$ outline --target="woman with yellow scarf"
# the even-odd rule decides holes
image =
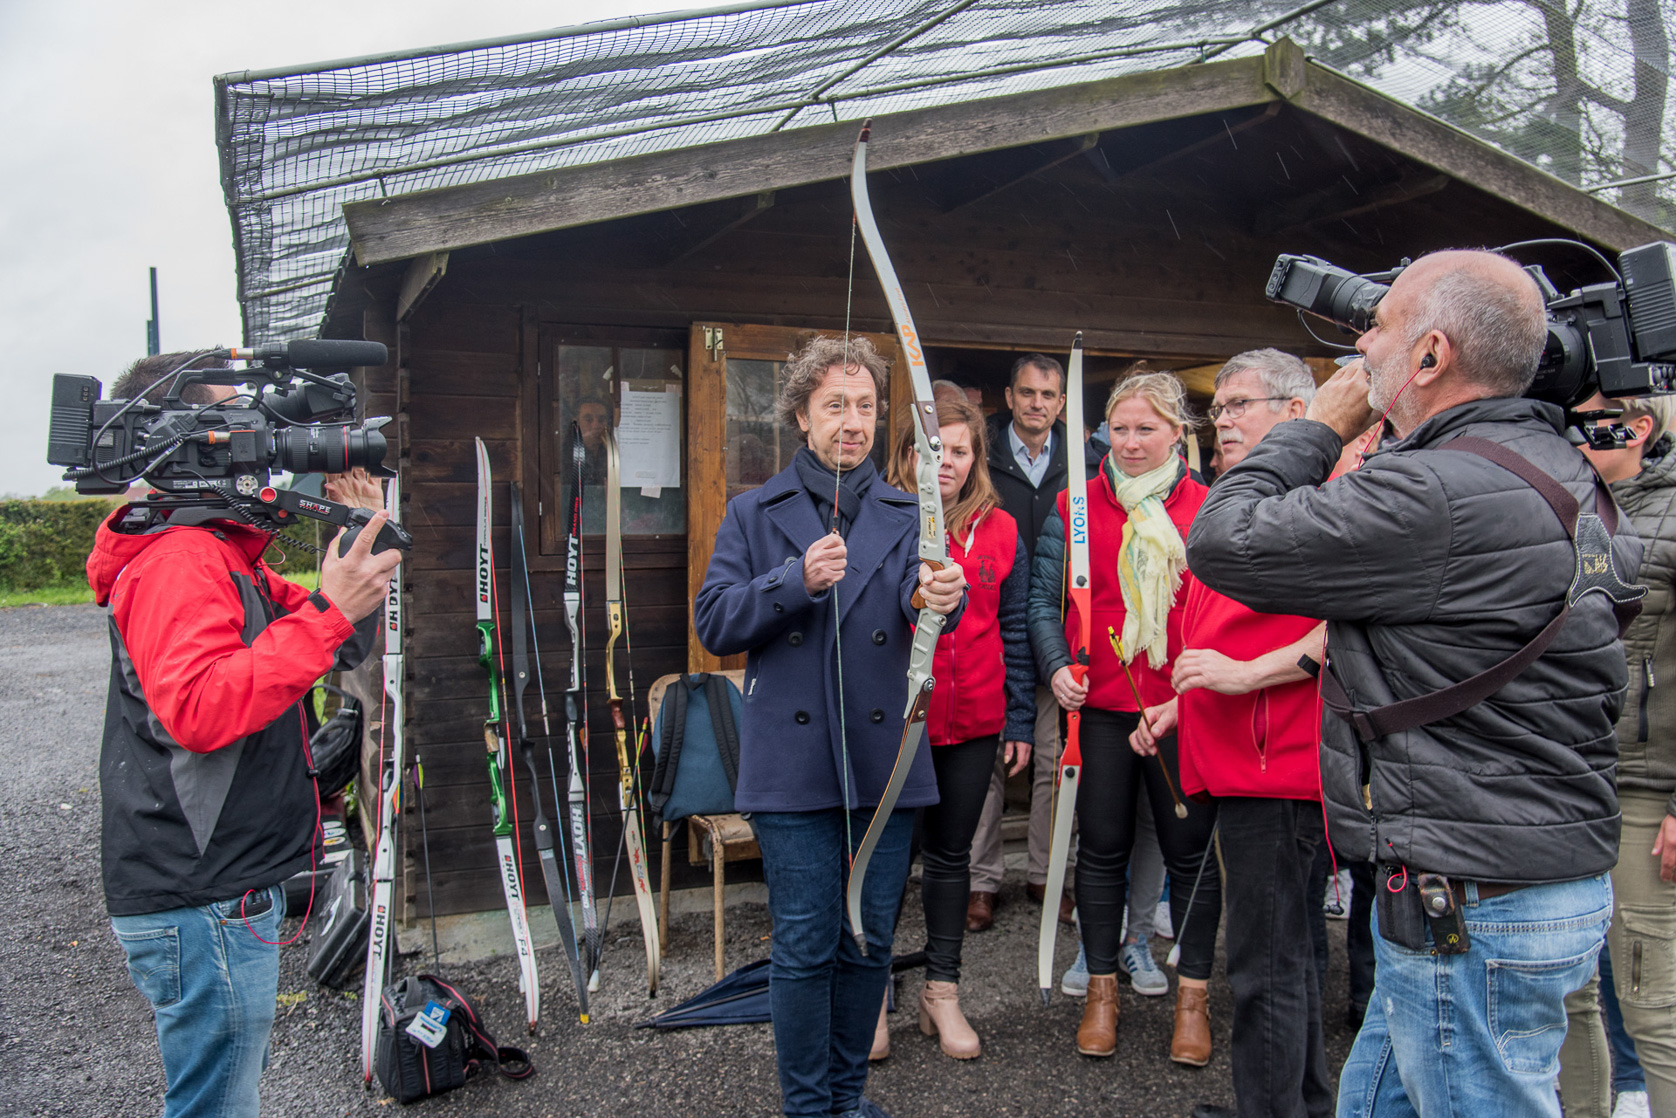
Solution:
[[[1117,981],[1129,859],[1134,844],[1138,794],[1148,795],[1170,881],[1171,914],[1181,952],[1170,1059],[1196,1067],[1209,1063],[1211,1047],[1206,993],[1220,914],[1220,886],[1215,859],[1206,857],[1215,821],[1215,807],[1189,803],[1180,818],[1172,790],[1176,783],[1155,760],[1135,754],[1127,740],[1140,719],[1135,689],[1149,707],[1172,699],[1171,661],[1180,648],[1182,584],[1187,571],[1184,538],[1208,491],[1177,452],[1190,418],[1182,383],[1170,373],[1140,372],[1118,381],[1104,410],[1112,448],[1088,479],[1091,640],[1086,682],[1074,678],[1070,643],[1079,629],[1074,606],[1065,605],[1066,493],[1046,523],[1034,554],[1028,614],[1031,642],[1039,670],[1064,710],[1083,710],[1081,737],[1083,766],[1076,810],[1080,833],[1075,895],[1090,978],[1077,1047],[1086,1056],[1114,1055],[1119,1007]],[[1159,741],[1159,753],[1170,773],[1178,772],[1174,734]]]

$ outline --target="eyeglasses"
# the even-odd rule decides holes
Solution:
[[[1232,420],[1242,417],[1249,405],[1256,402],[1268,402],[1288,400],[1293,397],[1264,397],[1260,398],[1241,399],[1233,400],[1223,405],[1213,405],[1206,410],[1209,417],[1213,422],[1220,417],[1223,413],[1227,413]]]

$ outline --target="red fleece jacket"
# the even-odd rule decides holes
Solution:
[[[1182,794],[1320,800],[1320,781],[1318,755],[1320,708],[1316,680],[1309,679],[1263,688],[1241,695],[1226,695],[1199,687],[1180,695],[1178,733]],[[1296,616],[1257,613],[1188,576],[1182,613],[1183,648],[1208,648],[1237,660],[1248,661],[1303,638],[1319,622]]]

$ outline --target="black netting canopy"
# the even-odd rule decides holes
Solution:
[[[350,202],[882,114],[1257,53],[1281,35],[1297,41],[1317,59],[1668,229],[1676,226],[1675,128],[1668,93],[1673,0],[1287,0],[769,0],[666,15],[634,17],[504,39],[321,64],[306,70],[234,73],[216,79],[219,147],[225,196],[233,224],[246,339],[266,342],[316,333],[349,242],[341,207]]]

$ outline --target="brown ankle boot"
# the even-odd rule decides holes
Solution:
[[[879,1061],[888,1058],[890,1054],[890,1040],[887,1023],[886,1011],[888,1003],[888,999],[882,999],[880,1011],[873,1043],[869,1056],[869,1061]]]
[[[1090,975],[1083,1017],[1077,1033],[1077,1050],[1085,1056],[1109,1057],[1115,1054],[1119,1004],[1116,974]]]
[[[927,980],[922,988],[919,1009],[919,1026],[922,1034],[938,1036],[941,1049],[946,1055],[956,1059],[971,1059],[981,1055],[981,1045],[978,1037],[964,1017],[958,1002],[958,985],[952,982]]]
[[[1212,1050],[1209,1020],[1207,990],[1179,985],[1174,1018],[1174,1027],[1170,1055],[1171,1061],[1202,1068],[1209,1062]]]

